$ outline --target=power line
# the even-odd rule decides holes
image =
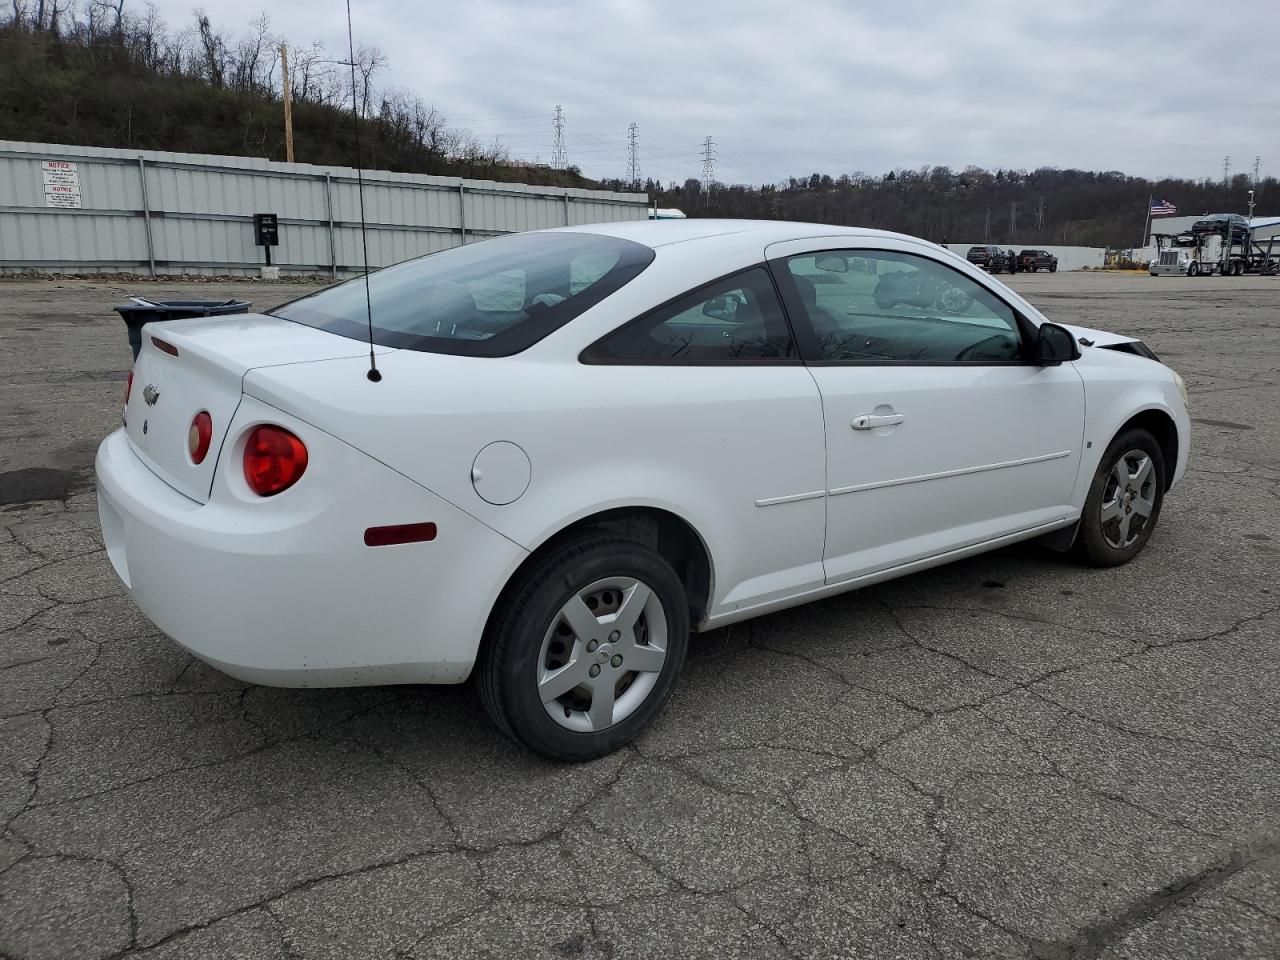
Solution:
[[[545,120],[545,114],[533,114],[531,115],[521,115],[493,117],[460,117],[452,118],[452,122],[472,122],[476,123],[485,122],[492,122],[518,120]]]

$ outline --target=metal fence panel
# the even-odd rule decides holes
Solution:
[[[274,162],[261,159],[0,141],[0,273],[34,271],[254,275],[265,261],[263,250],[254,244],[253,213],[277,213],[281,244],[271,252],[282,273],[351,275],[362,263],[359,195],[355,169]],[[647,195],[366,171],[364,197],[370,265],[376,267],[494,235],[525,230],[647,217]],[[75,162],[82,205],[77,209],[47,208],[42,160]]]

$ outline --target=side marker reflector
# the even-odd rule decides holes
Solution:
[[[155,336],[151,336],[151,340],[154,346],[163,352],[175,357],[179,357],[179,352],[176,346]]]
[[[364,534],[364,544],[371,547],[431,541],[437,537],[437,525],[433,522],[416,523],[368,528]]]

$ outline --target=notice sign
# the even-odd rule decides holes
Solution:
[[[82,204],[81,191],[77,163],[68,161],[46,160],[42,162],[42,170],[46,207],[67,208],[81,208]]]

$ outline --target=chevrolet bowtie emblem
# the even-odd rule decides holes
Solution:
[[[159,399],[160,393],[157,387],[153,384],[148,383],[143,390],[143,396],[145,403],[149,406],[154,406]]]

